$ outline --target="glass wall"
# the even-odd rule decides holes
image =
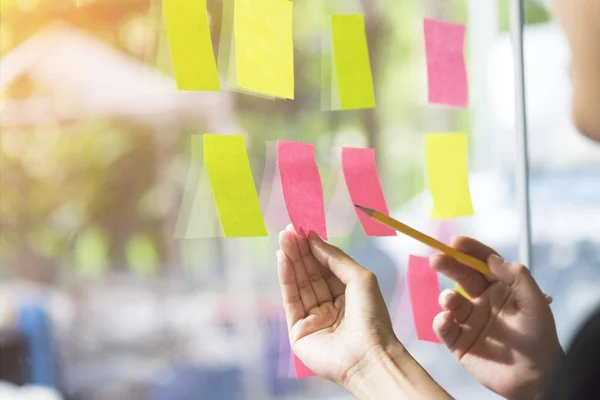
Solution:
[[[0,333],[14,362],[6,379],[17,383],[34,382],[56,388],[63,399],[306,399],[349,398],[341,389],[319,378],[291,380],[285,357],[286,342],[275,263],[276,229],[265,238],[227,240],[203,234],[181,235],[181,222],[190,219],[201,228],[210,220],[190,217],[186,207],[196,194],[199,164],[192,138],[203,133],[244,134],[257,188],[261,191],[273,183],[263,178],[269,142],[281,139],[313,143],[325,191],[326,209],[335,208],[333,151],[341,146],[375,147],[383,187],[391,214],[446,242],[453,234],[473,235],[511,259],[517,259],[518,219],[514,182],[515,151],[512,47],[508,30],[508,2],[491,0],[349,1],[295,0],[294,23],[296,92],[294,101],[269,100],[225,90],[217,93],[176,92],[159,0],[2,0],[1,42]],[[591,231],[600,225],[598,174],[600,170],[600,150],[576,135],[569,119],[568,53],[563,36],[543,2],[528,1],[525,52],[530,143],[534,252],[533,272],[545,291],[552,295],[561,338],[565,344],[600,295],[598,236]],[[370,239],[355,225],[331,240],[377,274],[399,338],[427,369],[455,398],[497,398],[472,380],[443,346],[417,341],[404,277],[409,254],[426,255],[431,251],[404,237]],[[378,108],[358,111],[323,111],[325,36],[329,14],[364,12]],[[424,133],[462,130],[470,135],[470,182],[475,211],[474,217],[437,222],[429,219],[431,201],[425,176]],[[468,25],[467,55],[471,98],[469,109],[461,110],[428,106],[422,17],[434,18]],[[222,1],[207,0],[210,25],[216,55],[229,38],[221,36]],[[19,365],[19,354],[31,354]],[[15,389],[1,384],[0,393]],[[454,284],[442,278],[443,288]]]
[[[568,44],[557,21],[551,21],[529,26],[525,38],[525,54],[531,171],[531,198],[533,241],[533,274],[545,291],[554,297],[553,309],[562,346],[568,345],[579,327],[600,302],[600,236],[597,228],[600,223],[600,147],[577,133],[571,119],[571,106],[570,57]],[[526,18],[532,22],[536,17],[531,12]],[[550,2],[540,1],[544,5]]]

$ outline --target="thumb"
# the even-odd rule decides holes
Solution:
[[[530,272],[524,265],[514,262],[505,262],[499,255],[493,254],[488,257],[488,264],[495,277],[501,282],[510,287],[517,300],[525,300],[539,298],[547,303],[545,296],[535,281]]]

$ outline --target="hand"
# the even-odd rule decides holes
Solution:
[[[491,279],[443,254],[437,254],[431,257],[431,266],[459,284],[471,299],[471,302],[453,290],[442,291],[439,299],[443,312],[437,315],[433,324],[434,331],[462,365],[483,385],[509,399],[535,399],[540,398],[554,371],[564,354],[558,340],[554,319],[546,297],[542,292],[527,269],[518,263],[504,262],[495,251],[472,238],[453,238],[452,246],[480,260],[486,260],[496,279]]]
[[[386,306],[374,274],[358,264],[340,250],[324,242],[313,233],[308,241],[300,237],[290,228],[280,234],[280,250],[278,254],[278,271],[283,297],[291,345],[294,352],[304,363],[316,373],[342,385],[347,383],[366,358],[375,356],[385,348],[397,342]]]
[[[277,253],[278,261],[278,274],[282,292],[291,345],[294,353],[314,372],[343,386],[359,399],[404,398],[427,399],[448,398],[447,394],[441,389],[406,351],[394,334],[391,321],[375,275],[357,263],[339,249],[326,243],[312,232],[307,240],[302,238],[289,226],[280,236],[280,249]]]

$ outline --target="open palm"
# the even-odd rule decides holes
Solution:
[[[390,318],[374,274],[358,264],[340,250],[324,242],[312,233],[310,243],[296,234],[292,227],[280,234],[280,250],[278,254],[278,272],[283,298],[291,345],[294,352],[306,365],[316,373],[341,384],[348,380],[360,364],[375,354],[389,342],[396,342]]]
[[[444,310],[434,321],[434,330],[459,361],[478,381],[499,394],[510,399],[535,399],[541,392],[563,353],[558,341],[554,320],[547,299],[524,266],[516,263],[506,263],[490,248],[472,239],[463,237],[453,240],[453,246],[479,259],[486,260],[497,279],[490,279],[447,256],[439,254],[432,257],[431,263],[434,268],[457,282],[470,297],[470,301],[454,291],[446,290],[440,296],[440,304]]]

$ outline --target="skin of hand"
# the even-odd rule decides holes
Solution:
[[[408,353],[395,336],[389,315],[375,275],[370,271],[357,263],[339,249],[323,241],[316,234],[311,233],[308,240],[297,235],[291,226],[280,234],[280,249],[277,253],[278,263],[278,274],[288,327],[290,342],[294,353],[315,373],[339,384],[359,399],[406,398],[449,399],[447,394]]]
[[[558,340],[554,318],[546,298],[527,269],[518,263],[506,262],[492,249],[471,238],[459,237],[452,239],[452,246],[461,251],[481,260],[486,260],[496,279],[491,279],[443,254],[435,254],[430,259],[431,267],[458,283],[471,300],[467,299],[453,290],[445,290],[440,294],[439,301],[443,311],[435,317],[433,324],[434,331],[446,346],[474,378],[493,391],[508,399],[521,399],[534,400],[541,397],[544,389],[553,375],[564,354]]]
[[[572,56],[572,65],[571,72],[573,84],[573,103],[572,107],[573,119],[579,131],[596,141],[600,141],[600,85],[600,45],[600,2],[596,0],[555,0],[554,6],[558,19],[562,25],[570,45]]]

